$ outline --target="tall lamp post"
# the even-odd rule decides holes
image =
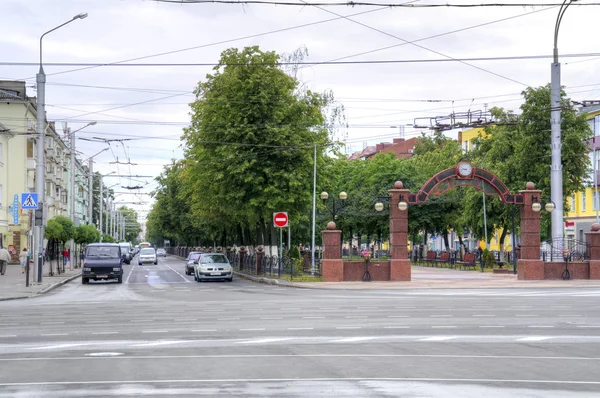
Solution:
[[[87,13],[82,13],[75,16],[70,20],[42,34],[40,38],[40,49],[39,53],[40,57],[39,67],[39,71],[36,76],[37,92],[37,111],[37,124],[38,140],[37,147],[36,184],[36,191],[40,199],[38,205],[43,211],[43,207],[45,200],[45,168],[44,157],[45,153],[44,149],[45,137],[45,88],[46,76],[43,69],[42,48],[42,41],[44,36],[78,19],[83,19],[87,17]],[[40,225],[35,225],[35,249],[37,257],[37,280],[39,284],[42,281],[43,251],[43,221]]]
[[[555,25],[554,36],[553,61],[551,68],[551,175],[551,200],[556,204],[556,208],[551,217],[552,223],[552,238],[556,240],[562,240],[563,236],[563,183],[561,157],[561,81],[561,74],[557,44],[559,28],[566,9],[576,0],[564,0],[560,8]]]
[[[335,199],[332,199],[332,205],[331,210],[333,221],[335,221],[338,213],[343,207],[344,202],[348,196],[346,192],[343,191],[338,194],[339,200]],[[327,192],[323,191],[320,195],[320,197],[324,204],[328,201],[329,195]],[[340,254],[343,258],[343,232],[340,236],[340,241],[341,245],[340,248],[341,252]]]
[[[93,224],[93,181],[94,177],[93,168],[93,158],[102,153],[108,150],[110,148],[105,148],[92,156],[88,160],[88,166],[89,176],[88,182],[89,186],[88,191],[89,196],[88,201],[88,224]]]

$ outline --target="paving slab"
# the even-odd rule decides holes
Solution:
[[[26,275],[21,272],[21,268],[19,264],[8,264],[5,275],[0,275],[0,301],[32,297],[45,293],[81,275],[81,268],[71,269],[68,264],[65,268],[65,272],[58,275],[56,272],[56,267],[54,267],[54,275],[50,277],[49,273],[50,269],[48,264],[44,264],[44,271],[41,283],[34,282],[33,272],[30,272],[29,279],[29,286],[26,286]]]

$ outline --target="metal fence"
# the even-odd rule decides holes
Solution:
[[[541,255],[541,260],[550,262],[557,261],[564,261],[566,256],[567,261],[584,261],[589,259],[589,245],[587,242],[574,239],[566,239],[554,239],[546,241],[542,244]]]

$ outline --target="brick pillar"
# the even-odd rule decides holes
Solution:
[[[404,202],[408,201],[409,190],[403,188],[403,183],[397,180],[393,189],[389,190],[390,196],[390,252],[391,256],[390,265],[390,281],[411,281],[411,264],[408,255],[408,210],[401,210],[397,207],[400,202],[400,197],[403,196]]]
[[[591,232],[585,232],[586,241],[589,246],[589,279],[600,279],[600,224],[594,223],[591,228]]]
[[[257,275],[261,275],[263,271],[262,270],[262,260],[265,254],[264,249],[262,245],[257,247],[256,252],[256,269]]]
[[[239,269],[242,270],[244,269],[245,263],[245,259],[248,254],[248,250],[245,246],[241,246],[239,250]]]
[[[518,192],[523,195],[524,202],[521,207],[520,214],[521,219],[520,224],[521,235],[520,242],[520,257],[517,264],[517,272],[519,280],[544,280],[544,262],[540,258],[540,220],[541,214],[532,210],[532,206],[534,197],[541,202],[541,190],[535,190],[535,185],[531,182],[526,183],[526,189]]]
[[[321,230],[323,246],[323,254],[321,274],[324,282],[342,282],[344,277],[343,266],[343,261],[341,258],[341,230],[335,230],[336,226],[333,221],[328,223],[327,230]]]

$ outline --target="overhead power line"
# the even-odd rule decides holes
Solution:
[[[307,6],[346,6],[350,7],[363,6],[375,6],[393,8],[470,8],[493,7],[548,7],[561,6],[562,3],[491,3],[469,4],[454,4],[450,3],[436,4],[421,4],[389,3],[359,2],[352,1],[346,2],[326,2],[312,3],[308,2],[304,3],[263,0],[153,0],[160,3],[193,4],[204,4],[208,3],[245,5],[254,4],[274,5],[304,7]],[[595,6],[600,5],[600,3],[574,3],[570,6]]]
[[[553,54],[546,54],[542,55],[528,55],[506,56],[484,57],[455,57],[451,58],[417,59],[383,60],[338,61],[313,61],[291,62],[280,62],[276,65],[350,65],[373,64],[392,64],[415,63],[431,63],[448,62],[501,61],[538,59],[548,59],[553,58]],[[44,67],[55,66],[84,66],[137,67],[195,67],[202,66],[213,67],[219,65],[218,63],[131,63],[125,64],[93,63],[58,62],[54,63],[45,63]],[[599,52],[583,53],[561,54],[561,59],[566,58],[595,57],[600,56]],[[40,64],[33,62],[0,62],[0,66],[35,66]],[[192,92],[183,92],[183,93],[152,100],[155,101],[180,95],[190,94]],[[227,66],[250,66],[250,64],[244,63],[232,63]],[[263,65],[263,63],[252,63],[251,66]]]

